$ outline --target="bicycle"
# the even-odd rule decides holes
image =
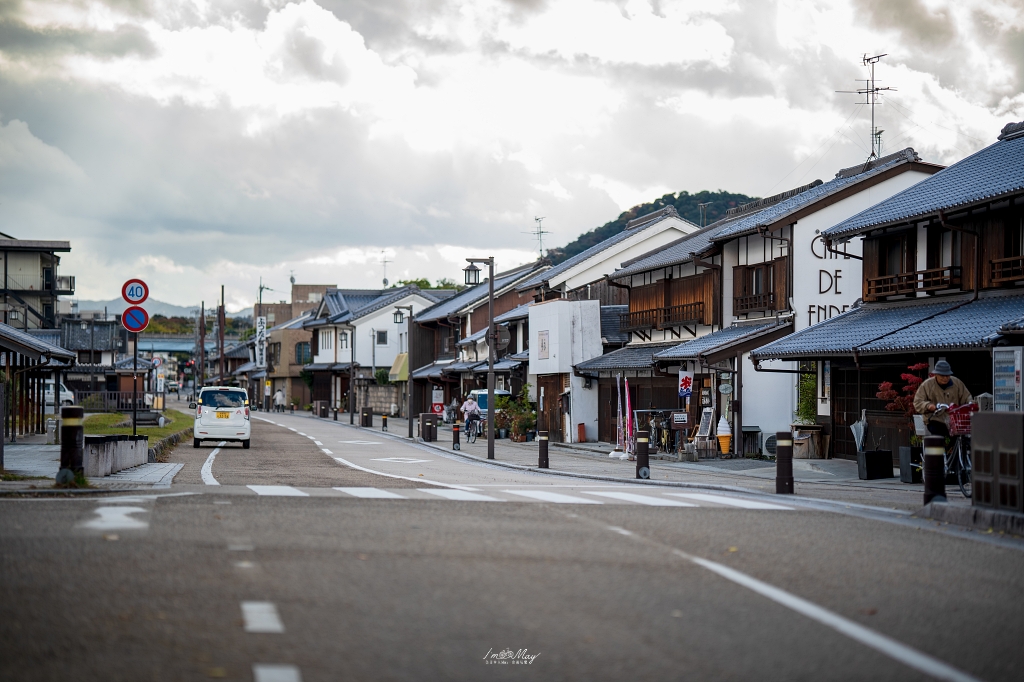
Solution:
[[[949,429],[951,441],[949,446],[946,450],[944,458],[944,472],[945,476],[954,475],[961,493],[968,499],[972,499],[972,486],[971,475],[972,467],[970,447],[971,421],[971,414],[980,408],[975,402],[960,406],[940,403],[936,405],[935,415],[945,410],[949,416]]]
[[[476,442],[477,437],[481,434],[481,419],[470,419],[465,422],[466,441],[471,444]]]

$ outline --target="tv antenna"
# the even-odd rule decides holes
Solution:
[[[700,226],[703,228],[706,224],[707,210],[707,206],[711,205],[714,202],[706,202],[704,203],[698,203],[698,207],[700,216]]]
[[[869,104],[871,108],[871,130],[870,139],[871,151],[868,158],[879,158],[881,154],[881,136],[884,130],[877,130],[875,123],[875,106],[878,101],[879,93],[885,91],[895,91],[897,88],[887,87],[877,87],[875,76],[875,64],[888,54],[881,54],[873,56],[869,56],[865,53],[862,59],[862,64],[870,68],[869,78],[864,80],[866,87],[853,91],[835,91],[840,93],[861,94],[865,96],[864,104]]]
[[[543,258],[544,253],[543,240],[543,235],[551,233],[542,229],[542,222],[546,217],[535,217],[536,227],[534,230],[528,232],[524,232],[524,234],[531,234],[538,240],[538,249],[540,257]]]
[[[393,262],[387,259],[386,251],[382,249],[381,254],[381,259],[380,263],[382,264],[384,277],[383,278],[383,285],[385,288],[388,286],[389,282],[386,276],[386,267],[388,263]]]

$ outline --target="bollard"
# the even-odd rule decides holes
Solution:
[[[636,479],[650,479],[649,456],[649,432],[645,430],[638,430],[636,440]]]
[[[293,402],[291,405],[291,413],[294,414],[295,410],[295,405]]]
[[[537,437],[538,443],[538,453],[539,457],[538,462],[538,468],[545,469],[549,468],[549,453],[548,446],[549,436],[547,431],[538,431]]]
[[[795,494],[793,471],[793,439],[791,432],[776,432],[776,494]]]
[[[83,473],[84,439],[84,408],[72,406],[61,407],[61,431],[60,470],[57,475],[57,483],[67,483],[74,480],[75,474]]]
[[[382,431],[386,432],[387,430],[388,432],[388,427],[387,423],[388,417],[386,414],[382,414]]]
[[[460,427],[457,422],[452,425],[453,441],[453,450],[460,450]]]
[[[927,436],[924,438],[923,459],[924,489],[924,504],[926,505],[933,501],[946,502],[944,462],[945,454],[945,439],[941,436]]]
[[[333,420],[336,421],[338,421],[338,408],[336,407],[335,406],[334,411]]]

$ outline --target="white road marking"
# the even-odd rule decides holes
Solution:
[[[314,440],[314,443],[319,446],[323,446],[323,443],[317,440]]]
[[[306,434],[302,432],[297,432],[299,436],[300,435],[301,435],[305,437],[308,437],[307,434]]]
[[[587,494],[593,495],[597,495],[644,505],[653,506],[688,507],[697,507],[698,505],[679,501],[624,492],[587,491]]]
[[[977,679],[941,661],[887,636],[872,630],[804,599],[731,568],[699,557],[689,555],[679,550],[674,550],[675,554],[707,569],[726,579],[745,587],[777,603],[831,628],[909,667],[938,679],[959,682],[977,682]]]
[[[791,507],[734,497],[719,495],[699,493],[666,493],[674,497],[678,497],[700,501],[747,509],[770,510],[795,510]]]
[[[253,664],[253,676],[254,682],[302,682],[301,674],[299,668],[293,665],[277,664],[267,664]]]
[[[334,457],[335,460],[341,464],[365,472],[387,477],[440,486],[440,487],[470,491],[477,491],[474,487],[439,482],[420,477],[410,477],[373,470],[360,466],[339,457]]]
[[[321,448],[324,453],[330,455],[334,454],[330,450],[325,448]]]
[[[259,495],[264,496],[293,496],[306,497],[310,495],[291,486],[279,485],[248,485],[246,486]]]
[[[527,497],[546,502],[561,503],[592,504],[604,504],[599,501],[553,492],[538,490],[504,490],[501,492]]]
[[[212,473],[212,467],[216,456],[219,452],[220,448],[226,445],[226,441],[218,442],[218,447],[213,450],[202,467],[201,470],[201,476],[204,484],[209,485],[221,485],[214,477]]]
[[[131,517],[129,514],[145,512],[145,508],[138,507],[105,506],[95,509],[98,518],[82,523],[83,527],[95,530],[119,530],[144,529],[148,528],[148,523]]]
[[[608,529],[625,536],[632,536],[633,534],[632,532],[617,526],[608,526]]]
[[[358,440],[342,440],[338,443],[348,444],[363,445],[372,445],[381,444],[381,442],[370,441]]]
[[[297,430],[297,429],[290,427],[285,427],[292,431],[298,433]]]
[[[409,499],[392,492],[370,487],[335,487],[334,489],[359,498],[380,499]]]
[[[253,551],[254,547],[250,544],[229,544],[227,549],[230,551]]]
[[[451,500],[458,501],[502,501],[497,498],[462,490],[444,489],[417,489],[421,492],[432,494]]]
[[[250,601],[241,603],[241,607],[244,624],[244,631],[252,633],[284,633],[284,627],[273,602],[260,602]]]
[[[400,463],[405,463],[409,464],[414,463],[422,463],[432,461],[432,460],[419,459],[402,457],[390,457],[388,458],[375,458],[371,461],[382,461]]]

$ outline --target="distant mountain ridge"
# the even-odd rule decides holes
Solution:
[[[702,223],[698,204],[707,203],[704,224],[708,225],[724,217],[729,209],[759,199],[747,195],[719,190],[715,192],[705,190],[693,194],[683,191],[676,194],[669,193],[651,202],[638,205],[620,214],[618,218],[583,234],[565,246],[547,250],[547,257],[556,265],[622,231],[630,220],[670,205],[674,207],[681,217],[698,225]]]
[[[142,305],[150,315],[162,315],[166,317],[192,317],[198,310],[200,305],[190,306],[183,306],[172,304],[149,298]],[[92,310],[106,310],[111,314],[118,314],[123,312],[128,305],[123,299],[113,299],[105,301],[85,300],[77,300],[79,311]],[[235,313],[227,312],[227,317],[246,317],[251,316],[251,309],[245,309]],[[208,317],[211,310],[216,311],[216,304],[206,306]]]

